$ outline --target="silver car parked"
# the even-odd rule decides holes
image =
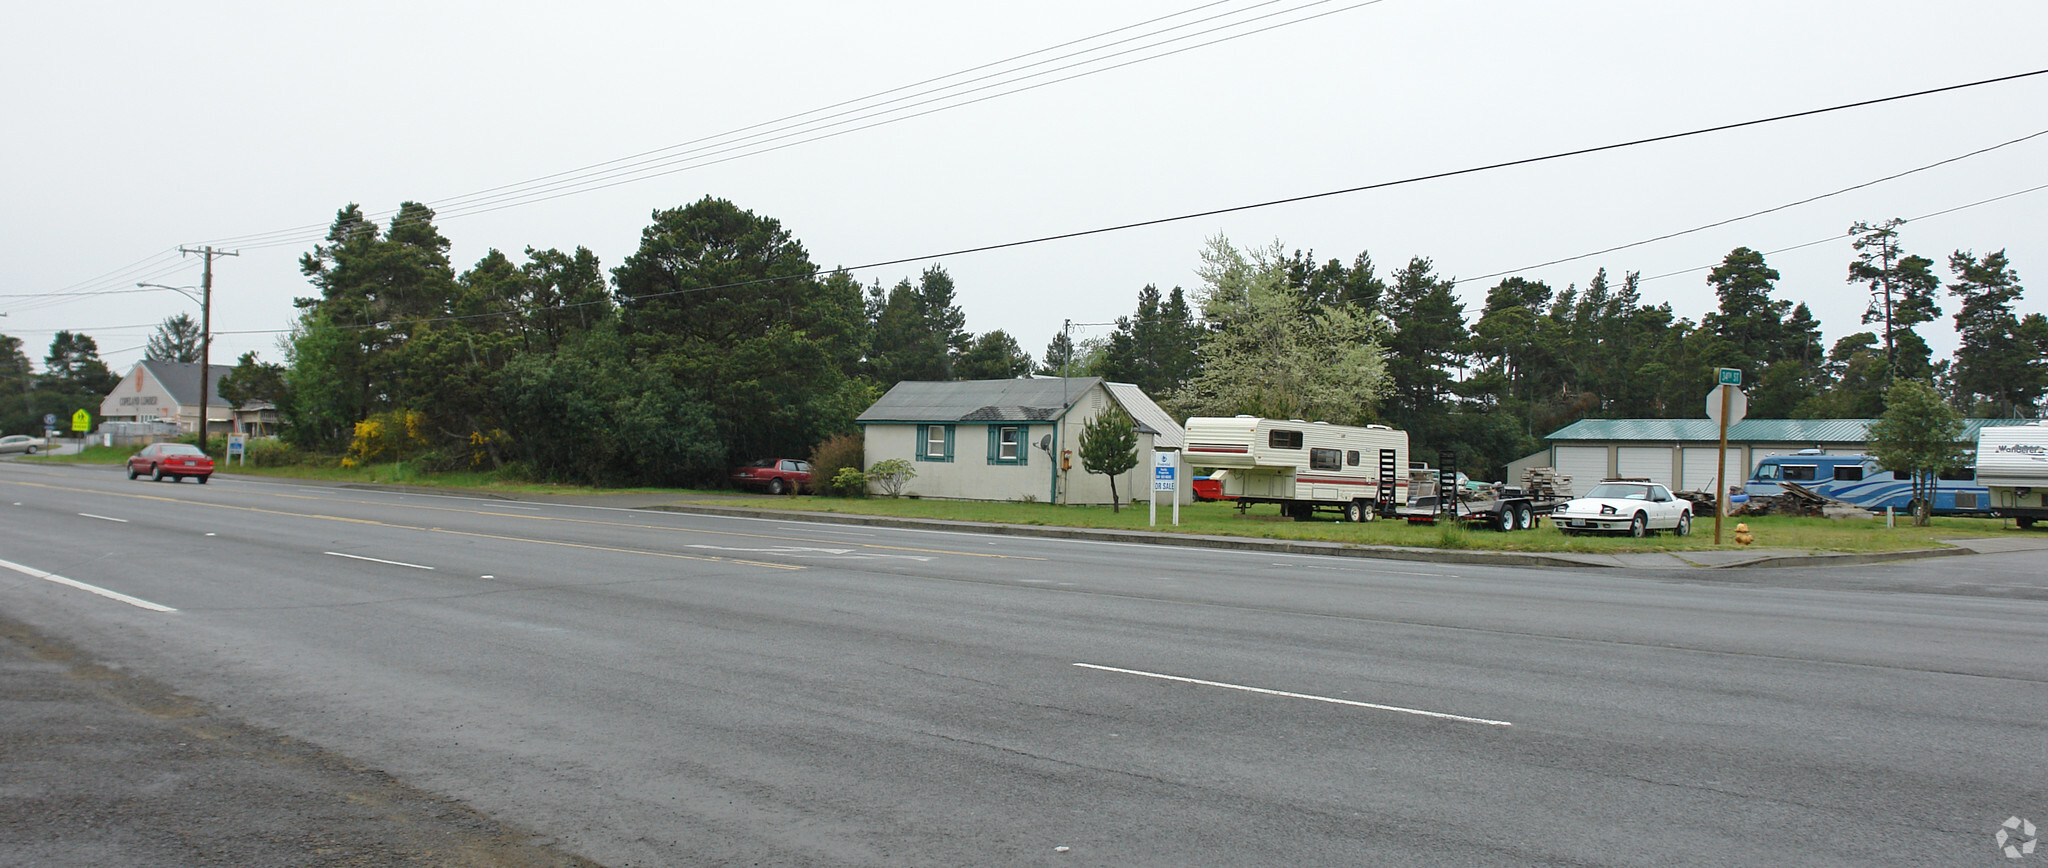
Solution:
[[[31,455],[47,448],[47,441],[43,438],[21,435],[11,435],[0,438],[0,454],[9,453],[21,453]]]

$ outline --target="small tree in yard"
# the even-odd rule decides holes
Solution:
[[[1116,491],[1115,476],[1133,469],[1137,462],[1137,433],[1132,419],[1119,408],[1113,406],[1085,425],[1079,439],[1079,452],[1086,472],[1107,475],[1111,486],[1113,512],[1120,512],[1120,499]]]
[[[908,461],[901,459],[889,459],[874,463],[866,473],[866,481],[878,489],[884,495],[892,498],[900,496],[904,484],[917,475],[915,470]]]
[[[1920,381],[1900,379],[1886,392],[1886,412],[1868,431],[1869,452],[1884,468],[1911,473],[1913,484],[1914,526],[1926,526],[1929,522],[1937,475],[1960,465],[1965,457],[1961,441],[1964,425],[1959,413],[1947,404],[1931,386]]]

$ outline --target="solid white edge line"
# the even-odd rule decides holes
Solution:
[[[0,566],[29,576],[82,590],[147,610],[167,613],[176,612],[176,609],[131,596],[4,560],[0,560]]]
[[[1078,662],[1074,666],[1096,670],[1227,689],[1291,698],[1295,698],[1464,722],[1503,727],[1514,726],[1511,722],[1485,719],[1432,711],[1261,688]]]
[[[434,567],[355,555],[329,551],[323,553],[327,555],[397,566],[426,570],[434,570]]]
[[[129,520],[99,515],[87,513],[78,513],[79,516],[108,521],[120,523],[129,523]]]

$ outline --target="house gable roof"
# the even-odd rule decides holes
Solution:
[[[1054,420],[1097,385],[1103,386],[1106,393],[1132,417],[1138,431],[1154,435],[1157,446],[1181,447],[1183,432],[1168,414],[1134,385],[1107,383],[1097,377],[1071,378],[1045,378],[938,382],[900,381],[855,420],[863,424],[1047,422]]]
[[[197,405],[200,399],[199,384],[201,366],[197,363],[176,362],[146,359],[136,363],[164,388],[174,402],[181,406]],[[230,370],[230,366],[212,365],[209,373],[208,404],[225,407],[227,403],[218,393],[219,380]]]
[[[897,423],[1043,421],[1055,419],[1100,381],[1097,377],[951,381],[900,381],[855,420],[862,423]]]

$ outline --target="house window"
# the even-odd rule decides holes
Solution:
[[[1011,425],[989,425],[988,430],[988,464],[1023,465],[1028,464],[1028,427]]]
[[[918,461],[947,462],[953,461],[954,433],[954,425],[919,425],[918,430],[918,441],[919,445],[916,457]]]
[[[1299,450],[1303,447],[1303,435],[1302,431],[1283,430],[1275,429],[1269,433],[1269,447],[1275,449]]]
[[[1312,448],[1310,452],[1310,466],[1312,470],[1336,471],[1341,469],[1341,452],[1335,449],[1319,448]]]

